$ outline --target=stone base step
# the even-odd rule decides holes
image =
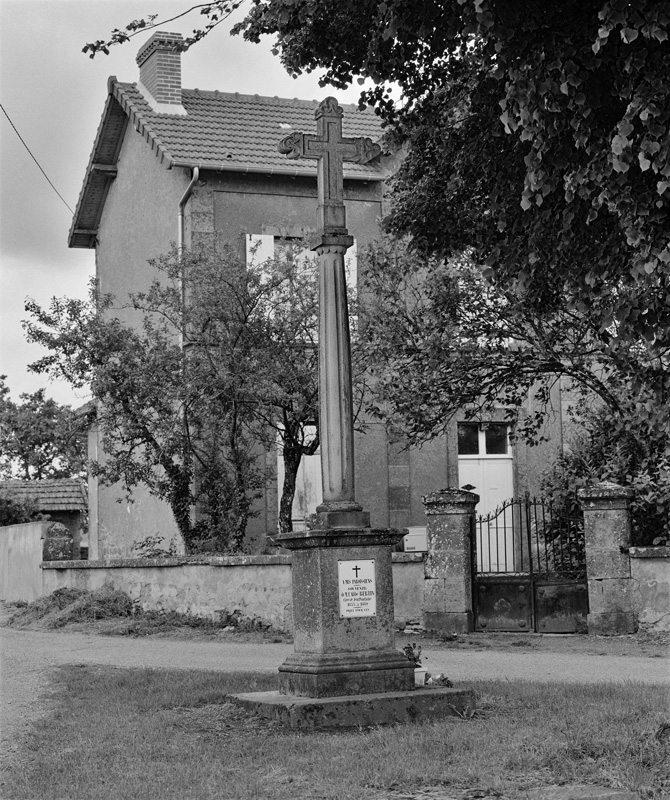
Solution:
[[[299,729],[339,728],[367,727],[386,724],[417,722],[456,716],[467,717],[473,715],[475,708],[475,696],[472,690],[437,687],[426,687],[409,691],[321,698],[300,697],[281,694],[277,691],[238,694],[228,696],[230,701],[265,718],[279,721],[288,727]]]

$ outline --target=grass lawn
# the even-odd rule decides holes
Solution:
[[[227,693],[276,689],[276,675],[263,675],[67,666],[58,670],[53,685],[54,710],[36,725],[14,771],[5,776],[0,795],[7,800],[93,800],[209,800],[259,798],[263,800],[372,800],[417,797],[459,796],[467,788],[518,799],[530,788],[563,783],[583,783],[625,788],[639,792],[640,798],[661,798],[670,794],[670,733],[661,726],[670,720],[667,689],[634,683],[597,685],[537,684],[520,682],[484,681],[468,684],[477,691],[479,709],[473,718],[338,733],[296,733],[246,715],[225,701]]]

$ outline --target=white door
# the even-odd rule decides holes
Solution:
[[[481,497],[475,511],[478,516],[491,514],[505,502],[513,497],[513,456],[509,440],[508,426],[503,423],[467,423],[458,423],[458,443],[459,486],[475,492]],[[502,515],[497,524],[490,527],[488,534],[483,534],[477,525],[477,550],[478,570],[485,572],[499,572],[514,571],[514,546],[511,515],[506,515],[504,523]]]

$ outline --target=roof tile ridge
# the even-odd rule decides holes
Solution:
[[[207,95],[222,98],[230,98],[245,101],[253,101],[263,104],[279,104],[293,106],[299,106],[309,108],[316,107],[320,101],[316,100],[310,100],[299,98],[292,98],[254,94],[235,92],[226,92],[217,90],[185,89],[181,91],[198,96]]]
[[[308,108],[317,107],[322,100],[314,99],[294,98],[245,93],[216,90],[205,90],[197,88],[182,88],[182,92],[190,95],[237,99],[253,101],[263,104],[277,104]],[[374,117],[374,110],[370,105],[361,110],[357,103],[341,103],[337,103],[345,110],[350,110],[359,113],[366,113]],[[123,90],[131,88],[139,91],[137,82],[123,82],[115,79],[114,85]],[[152,115],[161,117],[171,115],[161,114],[151,111]]]
[[[137,103],[128,95],[128,88],[136,89],[146,104],[147,102],[138,87],[137,83],[122,83],[115,80],[111,85],[115,99],[119,102],[138,132],[151,144],[152,148],[157,150],[162,160],[166,160],[169,167],[174,160],[174,156],[165,146],[151,122],[169,117],[172,115],[162,115],[155,112],[149,106],[147,111],[139,107]]]

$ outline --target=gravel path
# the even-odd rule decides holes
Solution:
[[[47,632],[0,627],[0,758],[11,757],[29,725],[49,711],[49,701],[43,696],[48,692],[50,671],[61,664],[100,664],[131,667],[273,672],[293,650],[293,644],[198,641],[151,637],[137,639],[101,636],[94,633]],[[441,672],[456,682],[478,679],[494,679],[581,682],[635,681],[670,684],[670,661],[658,657],[599,655],[569,652],[523,652],[499,650],[473,650],[433,649],[424,647],[424,665],[434,674]]]

